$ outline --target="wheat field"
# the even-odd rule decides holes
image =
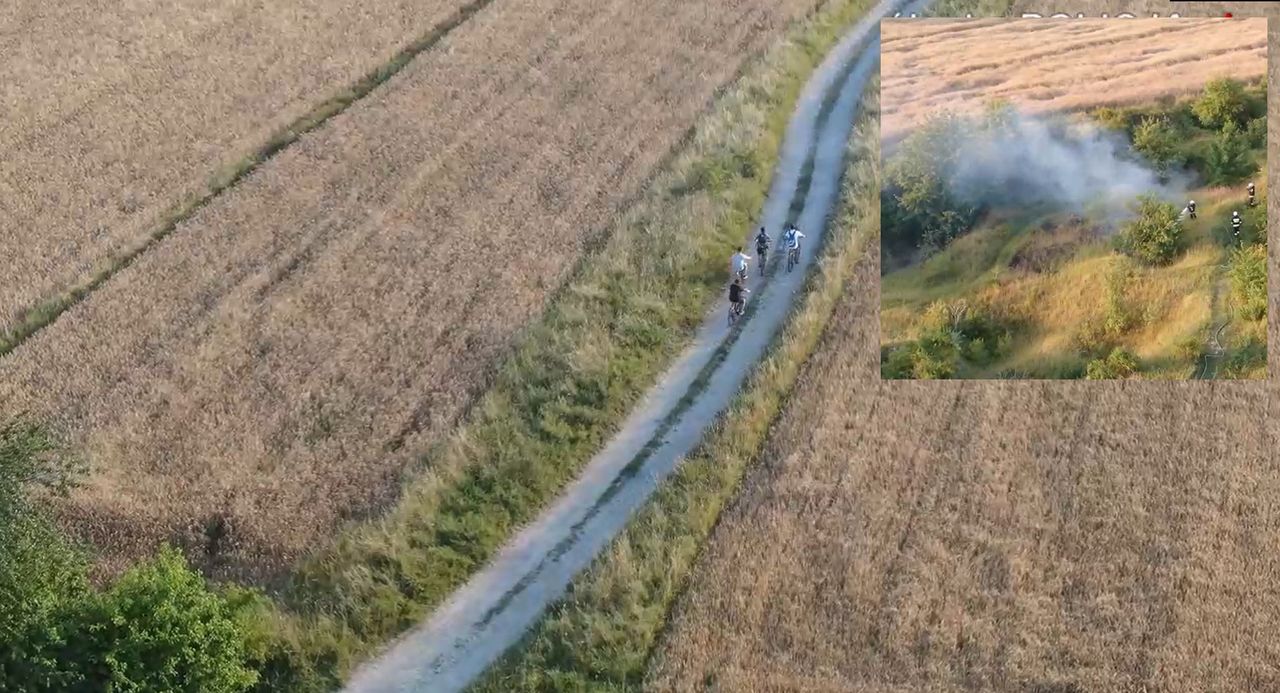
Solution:
[[[69,292],[131,251],[161,225],[174,206],[205,193],[212,179],[250,154],[321,101],[340,92],[455,13],[464,0],[378,0],[357,4],[320,0],[278,0],[267,2],[174,0],[121,2],[12,0],[0,12],[0,74],[5,75],[0,106],[0,250],[0,343],[39,305]]]
[[[1028,113],[1065,112],[1106,105],[1118,106],[1195,93],[1213,78],[1226,76],[1245,81],[1265,75],[1267,34],[1265,18],[1100,19],[1087,16],[1082,19],[896,19],[883,22],[882,85],[882,135],[891,140],[923,122],[929,114],[945,109],[965,114],[978,113],[988,99],[1003,98]]]
[[[654,690],[813,691],[1203,692],[1280,689],[1280,651],[1273,628],[1279,622],[1280,460],[1275,385],[1269,383],[881,381],[878,369],[878,244],[871,245],[834,321],[735,502],[720,520],[686,592],[677,600],[665,638],[653,655],[646,688]],[[1019,12],[1171,12],[1169,3],[1017,3]],[[1249,13],[1247,4],[1178,3],[1181,13]]]
[[[875,263],[867,259],[818,355],[734,506],[722,519],[651,671],[653,690],[691,690],[711,682],[722,691],[1202,691],[1273,690],[1280,685],[1280,645],[1272,635],[1280,614],[1276,585],[1280,544],[1280,469],[1272,387],[1242,382],[1201,386],[1169,383],[881,382],[876,361]]]
[[[0,363],[0,408],[50,419],[66,431],[94,468],[84,486],[58,508],[66,526],[100,550],[100,568],[113,573],[164,539],[175,539],[205,559],[210,573],[254,580],[278,573],[346,521],[378,510],[397,495],[404,472],[455,422],[513,339],[566,277],[588,242],[605,230],[741,63],[814,3],[741,0],[708,6],[666,0],[641,7],[625,0],[520,0],[482,10],[378,90],[286,150],[178,227],[173,234]]]

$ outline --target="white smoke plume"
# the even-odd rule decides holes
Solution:
[[[1133,152],[1123,135],[1087,122],[1043,118],[1010,111],[1007,124],[962,141],[949,182],[952,194],[969,203],[1004,207],[1043,204],[1088,216],[1110,227],[1130,217],[1134,199],[1141,194],[1152,194],[1181,208],[1187,201],[1185,195],[1192,182],[1187,174],[1173,173],[1167,182],[1161,182],[1158,174]]]

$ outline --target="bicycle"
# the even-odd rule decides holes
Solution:
[[[731,327],[735,325],[738,320],[742,317],[745,311],[745,299],[744,299],[736,304],[731,302],[729,305],[728,326]]]
[[[800,264],[800,248],[797,246],[788,250],[787,270],[789,274],[796,265]]]

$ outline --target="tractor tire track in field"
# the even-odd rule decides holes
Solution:
[[[775,263],[771,278],[755,292],[750,312],[734,329],[725,329],[723,296],[718,296],[693,341],[580,475],[548,509],[513,538],[482,571],[471,578],[422,624],[354,674],[347,690],[353,693],[428,690],[437,693],[462,690],[517,641],[551,603],[563,594],[573,577],[593,560],[719,417],[783,327],[821,245],[821,238],[838,197],[845,151],[862,93],[879,61],[879,20],[895,11],[919,11],[928,0],[881,0],[836,46],[805,85],[787,129],[761,223],[774,231],[791,219],[808,234],[799,272],[783,272]]]
[[[320,103],[296,120],[272,135],[264,145],[249,153],[235,167],[214,173],[205,191],[176,204],[162,216],[163,221],[141,241],[121,252],[110,264],[79,285],[35,308],[8,333],[0,329],[0,359],[42,330],[55,322],[60,316],[128,267],[151,248],[174,232],[178,226],[305,135],[344,112],[410,64],[417,56],[430,49],[496,0],[471,0],[425,34],[400,49],[392,58],[337,94]]]

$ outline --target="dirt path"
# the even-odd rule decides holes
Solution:
[[[808,234],[798,270],[790,273],[776,264],[766,285],[753,275],[753,307],[732,338],[725,325],[725,301],[717,300],[692,343],[579,477],[549,509],[517,535],[483,571],[462,587],[424,623],[354,675],[347,689],[353,693],[427,690],[439,693],[462,690],[522,636],[549,604],[564,593],[573,576],[590,563],[679,462],[700,441],[706,428],[721,414],[782,327],[805,278],[838,195],[843,156],[862,92],[879,61],[879,18],[895,11],[919,11],[924,1],[882,0],[836,47],[807,83],[788,128],[762,222],[776,237],[798,195],[804,199],[796,225]]]

